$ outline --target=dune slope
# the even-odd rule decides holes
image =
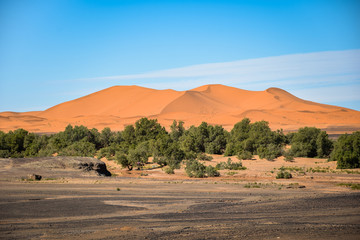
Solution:
[[[230,130],[234,124],[246,117],[254,121],[264,120],[269,122],[270,126],[274,129],[282,128],[286,131],[292,131],[304,126],[315,126],[326,130],[331,133],[338,133],[351,132],[360,129],[360,112],[346,108],[316,103],[300,99],[281,89],[275,88],[270,88],[264,91],[249,91],[222,85],[206,85],[187,91],[157,90],[135,86],[114,86],[77,99],[62,103],[43,111],[22,113],[8,112],[0,113],[0,130],[6,131],[23,128],[33,132],[53,132],[62,131],[68,124],[77,125],[84,125],[90,128],[94,127],[100,130],[107,126],[114,130],[121,130],[127,125],[132,124],[141,117],[157,118],[160,123],[166,127],[170,126],[173,120],[181,120],[185,122],[185,126],[197,125],[204,121],[213,124],[218,124]]]

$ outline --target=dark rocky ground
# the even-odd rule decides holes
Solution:
[[[274,187],[268,188],[244,188],[243,184],[191,180],[178,182],[174,181],[165,182],[154,180],[116,178],[84,177],[69,182],[63,181],[26,182],[0,181],[0,239],[170,239],[360,239],[360,192],[347,190],[339,192],[315,189],[291,189]]]

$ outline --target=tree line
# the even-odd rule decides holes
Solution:
[[[129,169],[140,168],[147,162],[149,157],[153,157],[153,161],[161,166],[168,166],[169,172],[180,167],[181,161],[186,160],[189,167],[198,168],[203,168],[196,164],[196,160],[206,160],[206,154],[222,154],[226,156],[236,156],[240,159],[250,159],[255,155],[267,160],[271,160],[284,155],[286,160],[291,160],[295,157],[310,157],[327,158],[331,161],[337,161],[337,168],[360,168],[360,131],[343,135],[336,141],[330,140],[326,132],[314,127],[304,127],[293,133],[284,134],[282,130],[271,131],[267,121],[260,121],[252,123],[247,117],[234,125],[233,129],[229,132],[219,125],[214,126],[202,121],[200,125],[185,129],[182,121],[174,121],[169,131],[159,124],[156,119],[141,118],[133,125],[127,125],[123,131],[112,131],[108,127],[99,132],[96,128],[90,129],[84,126],[67,126],[64,131],[49,136],[31,133],[23,129],[18,129],[7,133],[0,131],[0,158],[15,158],[43,156],[51,156],[55,154],[69,156],[96,156],[100,158],[104,157],[115,160],[124,167]],[[208,175],[216,175],[213,169],[207,169]]]

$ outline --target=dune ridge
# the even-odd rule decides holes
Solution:
[[[229,130],[239,121],[246,117],[253,121],[267,120],[271,128],[276,129],[282,128],[286,131],[293,131],[305,126],[314,126],[326,130],[331,133],[337,133],[352,132],[360,129],[360,112],[350,109],[317,103],[301,99],[279,88],[270,88],[263,91],[250,91],[217,84],[213,85],[206,85],[186,91],[164,90],[158,90],[136,86],[115,86],[69,101],[59,104],[43,111],[18,113],[14,112],[0,112],[0,130],[7,131],[22,128],[32,132],[55,132],[62,131],[68,124],[77,125],[84,125],[90,128],[94,127],[100,130],[107,126],[114,130],[122,130],[126,126],[133,123],[141,117],[157,118],[159,123],[168,128],[174,120],[181,120],[185,122],[185,126],[198,125],[203,121],[213,124],[218,124]]]

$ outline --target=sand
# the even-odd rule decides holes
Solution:
[[[133,124],[142,117],[155,118],[164,126],[168,128],[174,120],[181,120],[185,122],[185,126],[198,125],[203,121],[213,124],[221,125],[226,129],[230,131],[234,124],[246,117],[254,122],[264,120],[269,122],[270,127],[274,130],[282,128],[285,132],[294,131],[301,127],[308,126],[314,126],[325,130],[329,133],[336,134],[360,130],[360,112],[345,108],[311,102],[300,99],[281,89],[275,88],[270,88],[264,91],[248,91],[222,85],[207,85],[187,91],[158,90],[134,86],[116,86],[70,101],[59,104],[44,111],[19,113],[13,112],[0,112],[0,130],[7,131],[22,128],[32,132],[42,133],[63,131],[68,124],[77,125],[84,125],[90,128],[96,127],[99,131],[108,126],[113,130],[123,130],[126,125]]]

